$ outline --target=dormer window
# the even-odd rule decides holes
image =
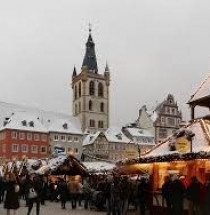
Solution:
[[[115,136],[120,140],[122,140],[122,134],[120,133]]]
[[[34,127],[34,122],[32,121],[30,121],[29,124],[30,127]]]
[[[26,120],[24,120],[20,123],[22,123],[22,126],[27,126],[27,124]]]
[[[6,117],[3,123],[3,126],[5,126],[10,122],[10,118]]]
[[[68,129],[68,124],[66,123],[64,123],[63,126],[64,129]]]

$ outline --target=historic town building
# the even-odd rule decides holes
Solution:
[[[182,122],[182,114],[178,107],[177,103],[175,100],[173,95],[169,94],[166,99],[157,106],[153,111],[149,112],[146,107],[145,105],[139,110],[139,114],[138,118],[136,122],[136,126],[140,128],[147,129],[154,134],[155,138],[155,143],[161,142],[162,141],[166,138],[174,133],[180,126]]]
[[[82,151],[83,133],[81,129],[81,124],[79,118],[60,113],[51,112],[25,106],[1,102],[0,103],[0,111],[1,115],[0,122],[0,160],[9,159],[21,159],[22,157],[33,158],[37,159],[42,158],[53,156],[61,154],[71,154],[80,159],[81,157]]]
[[[15,113],[8,117],[4,118],[2,122],[3,122],[0,129],[0,159],[21,159],[25,157],[36,159],[48,157],[49,153],[48,154],[49,148],[49,138],[48,131],[40,122],[37,118],[31,115],[24,113]]]
[[[82,129],[83,132],[95,132],[99,130],[106,130],[109,126],[109,102],[110,98],[109,94],[110,78],[110,72],[107,64],[104,73],[100,73],[98,70],[97,61],[95,50],[95,44],[92,38],[91,30],[89,30],[89,36],[86,45],[86,52],[83,61],[82,65],[81,72],[77,74],[76,68],[74,67],[72,78],[73,100],[73,115],[79,117],[81,121]]]
[[[71,119],[65,118],[67,119],[59,119],[55,120],[52,124],[51,123],[48,129],[50,138],[50,152],[55,154],[61,152],[65,154],[71,154],[75,156],[75,157],[79,159],[81,158],[82,150],[83,133],[82,132],[80,128],[79,130],[79,126],[75,126],[75,124],[80,124],[79,119]]]
[[[113,161],[129,158],[135,158],[144,153],[148,151],[155,146],[154,141],[154,137],[151,133],[144,129],[135,128],[127,127],[120,128],[116,127],[111,127],[104,132],[100,131],[94,134],[90,134],[85,137],[83,143],[83,159],[86,161],[93,161],[97,158],[106,160]]]

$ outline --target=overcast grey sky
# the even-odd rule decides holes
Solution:
[[[80,71],[85,49],[85,45],[88,35],[88,23],[91,22],[93,26],[93,38],[96,44],[96,52],[98,60],[99,72],[104,72],[105,61],[108,60],[111,72],[111,125],[121,125],[137,118],[138,110],[142,105],[147,104],[151,107],[165,98],[169,92],[174,94],[186,118],[188,118],[188,108],[185,104],[191,94],[209,71],[210,59],[210,0],[204,0],[73,0],[6,0],[1,0],[0,13],[0,101],[36,106],[48,110],[71,113],[72,93],[70,83],[74,63]]]

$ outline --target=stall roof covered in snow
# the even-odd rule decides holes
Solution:
[[[24,161],[12,161],[7,163],[4,167],[0,167],[0,171],[3,175],[5,171],[6,172],[14,172],[21,175],[21,167],[25,166],[27,169],[27,173],[36,173],[41,175],[46,174],[57,174],[64,175],[62,174],[71,175],[87,175],[87,170],[85,166],[78,160],[74,157],[69,155],[70,156],[60,156],[55,158],[42,160],[44,159],[35,160],[33,159],[28,159]]]
[[[111,171],[116,167],[115,164],[106,162],[98,161],[96,162],[83,162],[84,166],[85,165],[88,170],[88,172],[93,173],[99,173]]]
[[[197,152],[204,151],[210,152],[210,122],[207,120],[199,119],[193,122],[188,125],[187,125],[185,129],[187,129],[193,132],[195,135],[192,142],[192,148],[193,152]],[[177,151],[170,151],[169,144],[171,136],[165,141],[157,145],[147,153],[146,157],[151,156],[157,156],[169,154],[178,153]],[[188,153],[190,151],[189,149]]]
[[[205,98],[210,96],[210,72],[205,79],[201,84],[196,90],[193,94],[188,102],[189,104],[194,102]]]

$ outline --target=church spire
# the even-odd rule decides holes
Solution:
[[[71,75],[76,76],[77,75],[76,68],[74,64],[73,74]]]
[[[91,32],[92,30],[90,25],[89,27],[89,35],[88,39],[86,43],[86,50],[85,55],[83,61],[82,67],[87,67],[88,70],[95,73],[98,73],[98,69],[96,56],[95,49],[95,44],[92,38]]]
[[[106,72],[110,72],[108,64],[108,62],[106,62],[105,71]]]

